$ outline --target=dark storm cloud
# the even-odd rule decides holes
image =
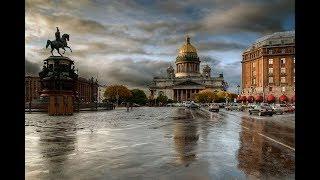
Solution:
[[[31,62],[26,59],[25,62],[25,73],[33,74],[37,75],[40,71],[41,70],[40,67],[41,69],[41,64],[36,63],[32,62]]]
[[[62,28],[64,32],[67,32],[75,34],[102,34],[106,32],[106,27],[102,24],[98,22],[92,20],[86,19],[81,18],[69,15],[47,15],[41,14],[43,15],[35,14],[30,14],[37,19],[40,19],[45,22],[48,26],[51,25],[51,27],[47,27],[47,28],[51,28],[51,31],[54,31],[56,26],[60,27],[61,30]]]
[[[176,14],[177,18],[171,19],[166,19],[154,22],[144,22],[137,25],[141,29],[148,32],[161,31],[165,34],[169,32],[174,33],[189,33],[200,32],[209,34],[220,34],[244,32],[268,33],[276,31],[282,31],[284,18],[290,15],[294,14],[294,1],[290,0],[283,0],[279,1],[208,1],[204,1],[197,3],[193,2],[200,9],[202,9],[198,18],[193,19],[193,14],[189,12],[185,2],[183,4],[174,2],[168,2],[166,6],[161,6],[164,2],[160,3],[159,9],[160,8],[175,6],[180,6],[176,11],[176,7],[171,11]],[[204,6],[210,4],[213,6]],[[171,12],[170,8],[167,9]],[[188,18],[185,20],[182,18]]]
[[[221,60],[219,60],[210,56],[200,56],[199,58],[202,63],[202,65],[205,64],[210,64],[211,66],[215,66],[221,63]]]
[[[209,14],[204,18],[202,22],[203,26],[206,30],[211,30],[214,32],[226,33],[235,32],[247,32],[268,33],[276,31],[282,31],[283,29],[282,23],[285,17],[291,13],[294,13],[294,1],[290,0],[282,0],[280,1],[262,1],[246,2],[240,3],[230,8],[226,9],[218,9]]]
[[[99,75],[100,79],[104,79],[102,83],[115,84],[125,84],[131,87],[135,87],[146,88],[147,86],[152,80],[154,76],[164,76],[166,72],[166,68],[168,67],[170,63],[164,61],[160,61],[148,60],[147,59],[136,61],[132,59],[122,59],[118,60],[109,61],[105,66],[101,67],[96,67],[97,71],[96,70],[94,74],[90,68],[89,70],[87,65],[83,64],[79,64],[78,68],[79,68],[80,75],[89,78],[92,76],[97,77],[96,73],[100,74]]]
[[[247,46],[239,43],[234,42],[216,41],[212,41],[210,42],[202,42],[198,43],[197,48],[200,49],[202,50],[200,51],[213,50],[221,51],[236,50],[242,50],[246,48],[247,48]]]

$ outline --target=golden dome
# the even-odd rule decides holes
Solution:
[[[187,35],[186,40],[185,44],[179,49],[179,54],[182,54],[180,55],[187,53],[197,53],[197,51],[195,47],[191,45],[190,41],[190,37],[188,36]]]

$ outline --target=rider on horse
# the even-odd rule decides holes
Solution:
[[[63,43],[61,40],[60,32],[58,27],[55,28],[57,28],[57,32],[55,34],[56,41],[61,42],[59,43]]]
[[[47,47],[51,46],[51,53],[53,56],[53,51],[55,48],[58,52],[60,56],[61,55],[62,56],[59,51],[59,48],[62,48],[64,50],[63,55],[65,51],[65,47],[69,48],[71,52],[72,52],[71,48],[67,45],[67,41],[69,41],[69,34],[63,34],[61,38],[60,33],[58,26],[57,28],[56,26],[57,31],[55,33],[55,41],[53,41],[47,40],[46,48],[49,48]]]

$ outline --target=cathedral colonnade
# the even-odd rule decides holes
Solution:
[[[173,89],[174,93],[173,92],[174,96],[174,101],[176,101],[180,102],[185,101],[194,100],[194,95],[203,89]]]

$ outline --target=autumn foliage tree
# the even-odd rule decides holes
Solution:
[[[233,100],[233,99],[237,97],[237,95],[226,91],[217,91],[207,90],[203,90],[196,94],[195,98],[196,102],[203,103],[218,102],[216,103],[225,102],[226,98],[227,98],[229,102]]]
[[[218,98],[217,97],[216,93],[210,90],[203,90],[201,91],[195,95],[195,101],[199,103],[209,103],[214,101]]]
[[[108,87],[107,88],[104,94],[104,96],[105,98],[112,102],[116,102],[118,96],[119,102],[119,103],[127,101],[132,97],[132,93],[131,92],[126,86],[122,85],[112,85]]]

